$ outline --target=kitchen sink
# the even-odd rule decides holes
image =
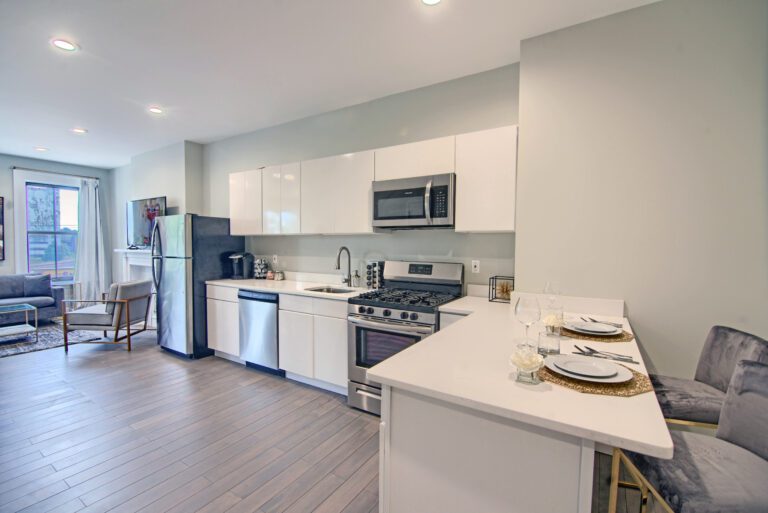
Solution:
[[[353,290],[349,289],[340,288],[336,288],[328,286],[324,286],[320,287],[316,287],[303,289],[306,291],[326,293],[335,294],[342,294],[354,292]]]

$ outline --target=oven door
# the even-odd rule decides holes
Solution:
[[[379,384],[367,380],[367,369],[383,361],[397,353],[413,345],[434,332],[434,328],[430,326],[391,322],[380,322],[354,316],[348,316],[348,350],[349,380],[359,383],[379,387]]]

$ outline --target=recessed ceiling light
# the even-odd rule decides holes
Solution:
[[[163,114],[164,112],[162,108],[158,106],[151,106],[147,109],[150,113],[160,115],[158,114]]]
[[[78,134],[84,134],[88,133],[88,130],[84,128],[78,127],[76,127],[71,129],[72,132]]]
[[[43,147],[39,146],[36,146],[34,149],[35,151],[40,152],[45,152],[49,151],[48,148]]]
[[[433,6],[439,4],[441,0],[422,0],[422,3],[429,6]]]
[[[63,39],[53,39],[51,42],[52,45],[61,50],[69,52],[73,52],[78,50],[78,46],[74,43]]]

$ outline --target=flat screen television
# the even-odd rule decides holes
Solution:
[[[158,197],[135,200],[127,202],[126,222],[127,222],[127,241],[129,247],[139,247],[144,248],[149,247],[156,216],[164,216],[166,213],[166,196]]]

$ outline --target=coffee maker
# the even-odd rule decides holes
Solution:
[[[238,280],[250,278],[250,271],[252,267],[253,255],[247,252],[242,252],[238,253],[235,253],[229,256],[230,261],[232,268],[232,279]]]

